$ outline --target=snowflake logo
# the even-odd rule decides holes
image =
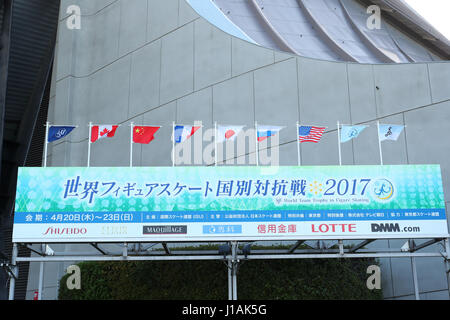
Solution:
[[[322,188],[322,184],[316,181],[315,181],[311,184],[309,184],[310,190],[311,193],[315,195],[322,193],[323,189]]]

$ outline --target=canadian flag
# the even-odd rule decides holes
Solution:
[[[102,138],[109,137],[109,138],[114,137],[116,131],[118,127],[118,125],[93,125],[91,131],[91,142],[93,143]]]

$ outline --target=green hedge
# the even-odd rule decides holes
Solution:
[[[227,268],[224,261],[153,261],[149,262],[84,262],[79,264],[81,271],[81,290],[68,290],[66,284],[68,274],[60,280],[59,299],[64,300],[136,300],[141,299],[180,300],[224,300],[228,298]],[[369,276],[366,272],[368,265],[377,264],[374,259],[287,259],[283,260],[247,260],[240,264],[238,275],[238,299],[260,300],[343,299],[383,299],[381,290],[368,290],[365,283]]]

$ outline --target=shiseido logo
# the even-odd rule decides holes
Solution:
[[[186,225],[182,225],[180,226],[144,226],[143,229],[143,234],[187,234],[187,227]]]
[[[87,233],[87,229],[85,228],[58,228],[50,227],[42,234],[45,235],[82,235]]]

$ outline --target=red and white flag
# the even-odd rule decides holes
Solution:
[[[118,125],[93,125],[91,131],[91,142],[93,143],[100,139],[107,137],[109,138],[114,137],[116,131],[118,127]]]
[[[217,131],[217,142],[220,143],[227,141],[231,141],[235,140],[239,133],[243,130],[244,126],[218,126]]]
[[[162,127],[148,126],[134,126],[133,129],[133,134],[132,138],[134,143],[147,144],[154,140],[154,134]]]

